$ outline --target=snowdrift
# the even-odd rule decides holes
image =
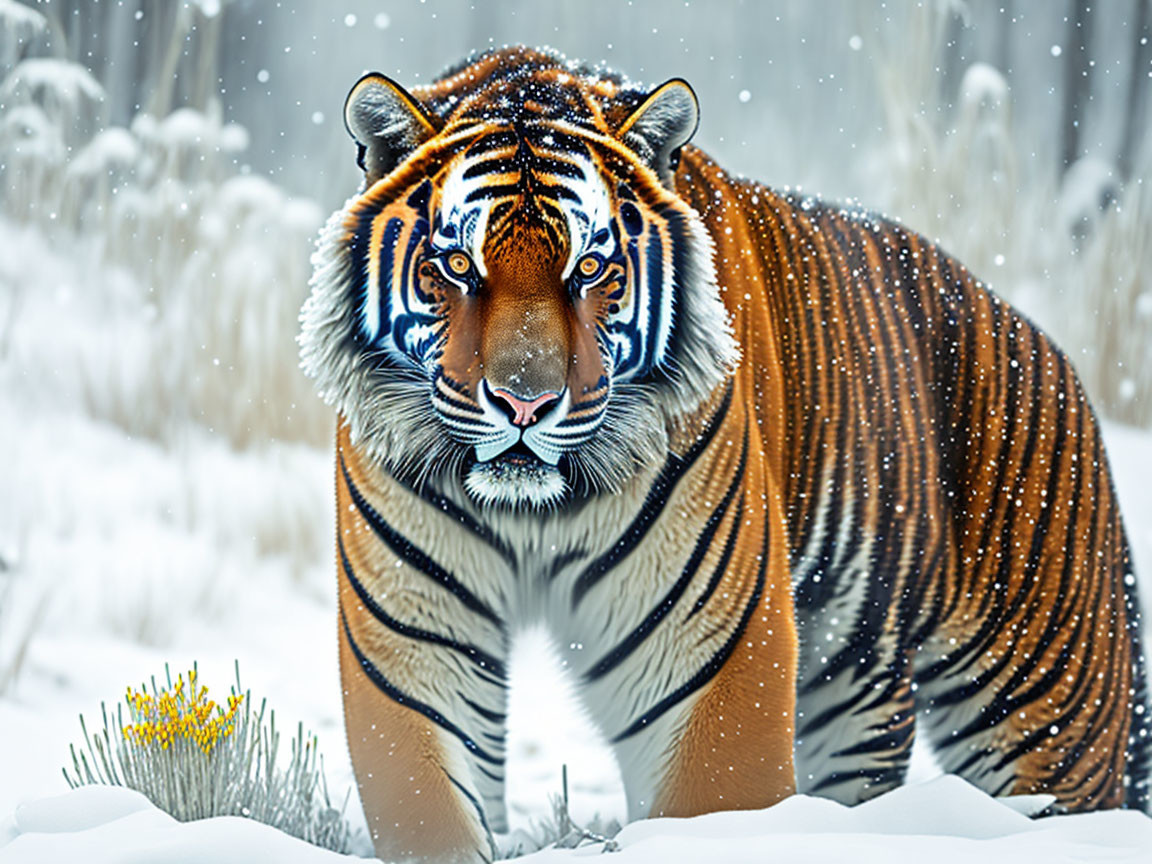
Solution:
[[[1093,862],[1147,864],[1152,858],[1152,818],[1130,810],[1031,819],[1028,814],[1044,808],[1051,799],[1046,795],[994,800],[955,776],[943,776],[919,785],[905,786],[854,809],[809,796],[796,796],[764,811],[724,812],[688,819],[649,819],[625,827],[617,837],[610,864],[780,861],[885,864],[892,861],[971,862],[994,864]],[[128,864],[163,860],[169,864],[226,864],[266,860],[287,864],[330,864],[350,858],[304,844],[260,823],[234,817],[179,823],[155,808],[139,793],[115,787],[88,787],[20,807],[13,818],[17,837],[0,851],[2,864],[36,864],[82,860],[91,864]],[[601,854],[603,846],[592,844],[573,850],[548,849],[520,859],[525,864],[571,861]]]

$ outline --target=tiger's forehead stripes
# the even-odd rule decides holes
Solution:
[[[506,124],[476,140],[450,169],[440,199],[440,214],[432,244],[437,248],[459,247],[470,251],[481,275],[488,277],[485,247],[505,247],[515,225],[528,218],[542,233],[551,250],[563,256],[562,279],[569,278],[579,257],[593,251],[606,255],[610,243],[611,201],[591,151],[579,136],[560,130],[552,123],[535,122],[526,124]]]
[[[439,197],[439,211],[436,215],[431,243],[434,250],[440,251],[452,248],[460,248],[468,251],[481,275],[487,278],[488,272],[483,253],[483,240],[487,226],[490,202],[474,199],[473,193],[483,185],[484,177],[469,176],[466,171],[451,170]]]
[[[645,92],[633,87],[618,74],[605,69],[595,70],[569,62],[550,52],[526,49],[510,52],[495,52],[490,55],[470,58],[432,84],[412,89],[414,95],[427,103],[434,112],[445,118],[472,116],[489,117],[497,110],[502,117],[524,120],[540,119],[573,121],[590,128],[608,131],[613,118],[605,116],[605,107],[628,91],[635,89],[637,105]]]

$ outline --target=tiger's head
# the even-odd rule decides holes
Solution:
[[[677,78],[649,92],[626,85],[615,75],[572,66],[556,55],[522,48],[487,53],[411,94],[381,74],[366,75],[351,89],[343,112],[365,176],[364,188],[331,217],[318,242],[311,295],[302,312],[302,362],[325,398],[350,423],[352,438],[397,478],[411,484],[459,482],[479,504],[528,509],[621,489],[633,476],[666,458],[670,424],[699,407],[731,370],[738,352],[716,284],[711,241],[699,216],[672,191],[677,158],[697,126],[697,102],[689,85]]]

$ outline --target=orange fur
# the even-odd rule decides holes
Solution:
[[[796,791],[795,759],[802,789],[855,803],[901,781],[918,717],[944,765],[995,794],[1049,792],[1066,811],[1144,804],[1147,730],[1138,719],[1143,683],[1127,547],[1097,425],[1072,368],[1053,343],[932,243],[891,222],[732,178],[696,147],[683,146],[674,175],[641,160],[646,111],[675,90],[660,110],[683,109],[686,89],[675,81],[647,96],[610,75],[573,70],[548,53],[509,49],[482,56],[411,96],[414,149],[347,209],[342,246],[366,242],[344,276],[352,303],[361,278],[414,286],[435,320],[434,390],[466,420],[480,416],[486,388],[515,408],[517,426],[533,425],[521,410],[573,393],[575,419],[595,418],[606,400],[651,396],[657,407],[610,440],[667,442],[657,461],[636,454],[612,489],[584,490],[550,511],[505,512],[469,499],[453,484],[421,486],[439,470],[454,478],[464,449],[447,450],[418,423],[428,453],[393,453],[397,437],[374,437],[376,417],[339,425],[337,474],[342,670],[350,748],[380,855],[475,861],[489,854],[487,813],[501,812],[505,622],[529,613],[587,641],[581,689],[621,759],[632,814],[688,816],[719,809],[765,807]],[[688,289],[719,291],[742,357],[734,370],[686,370],[686,348],[622,398],[601,341],[620,306],[638,301],[637,261],[664,274],[696,236],[682,227],[698,220],[711,241],[717,286],[681,263],[673,306],[683,329]],[[534,124],[581,139],[580,150],[602,178],[613,214],[636,210],[631,263],[610,259],[593,283],[570,281],[574,240],[556,184],[582,173],[523,129]],[[447,177],[486,160],[492,204],[481,243],[453,254],[475,255],[477,272],[457,279],[438,262],[401,255],[423,220],[445,202]],[[396,456],[447,460],[412,476],[387,468]],[[512,104],[517,121],[504,123],[495,107]],[[708,362],[728,363],[718,347]]]

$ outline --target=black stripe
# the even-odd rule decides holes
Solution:
[[[1077,809],[1087,810],[1099,807],[1099,800],[1107,791],[1111,791],[1115,784],[1115,778],[1108,764],[1110,753],[1092,762],[1079,783],[1080,800]],[[1099,776],[1100,780],[1084,792],[1084,784],[1094,776]]]
[[[647,638],[676,605],[697,573],[744,477],[747,462],[749,435],[746,419],[742,452],[735,474],[723,499],[707,520],[693,551],[680,576],[663,598],[633,631],[591,667],[584,677],[586,682],[595,681],[615,668],[632,654]],[[740,507],[737,512],[736,523],[732,533],[736,532],[744,499],[742,494]]]
[[[728,566],[736,548],[742,521],[742,515],[745,503],[746,493],[742,493],[737,508],[737,515],[727,538],[720,558],[707,585],[684,620],[686,622],[699,612],[706,604],[715,591]]]
[[[759,605],[763,591],[770,548],[768,527],[766,524],[760,564],[753,592],[735,629],[721,648],[686,682],[646,712],[626,729],[613,738],[611,743],[618,743],[641,731],[685,698],[711,681],[727,661],[744,635],[749,621]]]
[[[463,172],[462,179],[467,180],[482,176],[503,173],[513,173],[518,171],[515,163],[510,156],[501,156],[487,159],[474,163]]]
[[[404,225],[403,220],[393,215],[387,222],[381,240],[378,252],[378,279],[382,304],[387,302],[386,298],[390,298],[393,279],[394,262],[397,242]],[[381,312],[381,322],[387,321],[388,311],[386,306]],[[385,330],[389,328],[382,323],[381,330]]]
[[[657,337],[662,309],[662,297],[665,291],[670,290],[671,286],[665,285],[664,268],[663,243],[657,227],[653,224],[649,228],[645,253],[645,266],[647,282],[648,306],[648,318],[643,357],[645,367],[655,362]]]
[[[473,767],[482,774],[492,780],[498,783],[503,783],[505,779],[504,774],[498,774],[489,770],[484,766],[480,764],[477,764]],[[503,739],[498,739],[501,744]]]
[[[473,710],[478,714],[485,719],[495,723],[504,723],[507,716],[503,713],[492,711],[481,706],[458,692],[457,695]]]
[[[549,125],[528,125],[520,127],[520,133],[525,140],[539,148],[559,152],[563,152],[578,156],[588,157],[589,153],[588,143],[580,136],[562,132]]]
[[[413,268],[416,251],[422,247],[430,232],[430,226],[427,218],[417,218],[413,224],[408,239],[401,270],[401,278],[410,290],[414,290],[419,300],[430,305],[435,303],[435,296],[426,294],[420,289],[421,281],[414,276]],[[405,307],[409,306],[405,294]],[[391,280],[387,284],[390,290]]]
[[[472,794],[444,768],[440,767],[447,778],[473,806],[484,830],[489,843],[489,855],[485,856],[479,849],[476,850],[484,864],[491,864],[495,857],[496,851],[492,834],[483,809],[476,797]]]
[[[601,405],[606,402],[611,394],[609,388],[605,386],[600,394],[593,397],[572,405],[569,409],[569,413],[571,414],[587,410]],[[589,417],[580,417],[576,418],[566,418],[557,425],[559,426],[570,425],[574,425],[588,422]]]
[[[432,389],[435,397],[454,407],[458,408],[466,413],[472,414],[482,417],[485,412],[476,403],[468,400],[459,387],[441,372],[433,382]],[[436,387],[437,381],[443,382],[444,388]]]
[[[811,793],[819,793],[846,782],[853,782],[863,779],[868,780],[873,787],[887,787],[898,786],[903,782],[904,765],[869,769],[865,768],[833,772],[824,777],[821,781],[807,791]]]
[[[799,738],[806,738],[824,728],[847,713],[862,713],[861,704],[870,694],[870,687],[863,686],[858,682],[854,682],[854,686],[847,690],[846,698],[826,708],[818,713],[807,716],[797,723]],[[820,689],[819,686],[805,689],[806,694]],[[819,682],[825,685],[830,683],[821,678]]]
[[[493,656],[471,645],[459,642],[443,635],[406,624],[394,618],[375,600],[356,576],[343,544],[342,537],[338,537],[338,549],[344,574],[360,600],[373,616],[377,620],[389,629],[403,636],[444,646],[463,654],[483,668],[503,679],[507,677],[504,664]]]
[[[449,573],[433,561],[429,556],[392,528],[374,508],[366,501],[353,482],[342,455],[340,456],[340,467],[352,500],[360,514],[396,556],[444,587],[455,596],[469,609],[490,622],[503,632],[505,628],[503,623],[492,610]]]
[[[565,568],[572,563],[582,558],[587,554],[587,550],[582,547],[576,547],[553,558],[550,564],[547,579],[550,582],[554,581]]]
[[[426,217],[432,190],[432,184],[427,178],[411,192],[406,200],[406,204],[419,214]]]
[[[467,158],[471,158],[506,147],[511,147],[518,144],[519,138],[513,130],[505,129],[486,134],[471,143],[466,152]]]
[[[479,201],[490,201],[502,198],[513,198],[521,196],[525,192],[521,183],[495,184],[478,188],[469,193],[465,199],[465,205]],[[534,182],[531,190],[534,196],[557,201],[562,200],[572,201],[578,204],[582,203],[576,194],[566,187],[557,184]]]
[[[572,607],[576,608],[590,590],[596,586],[603,577],[631,553],[644,538],[667,504],[676,485],[710,444],[726,416],[732,400],[733,387],[729,378],[722,402],[698,439],[683,457],[671,454],[649,491],[639,513],[610,549],[588,565],[577,579],[572,592]]]
[[[832,757],[872,755],[888,753],[894,759],[902,759],[907,752],[912,742],[914,725],[909,722],[902,722],[904,718],[898,715],[881,734],[859,741],[833,753]]]
[[[436,709],[407,695],[386,679],[379,669],[361,650],[352,636],[345,612],[341,608],[341,619],[345,636],[352,651],[363,672],[377,687],[383,693],[398,704],[415,710],[460,740],[468,751],[489,764],[502,765],[503,759],[495,756],[480,748],[473,739]]]
[[[523,148],[519,148],[515,154],[488,158],[470,165],[463,173],[463,179],[467,180],[489,175],[504,173],[519,173],[529,171],[538,174],[582,180],[586,177],[583,169],[577,165],[563,160],[533,154],[530,159],[516,158]]]

